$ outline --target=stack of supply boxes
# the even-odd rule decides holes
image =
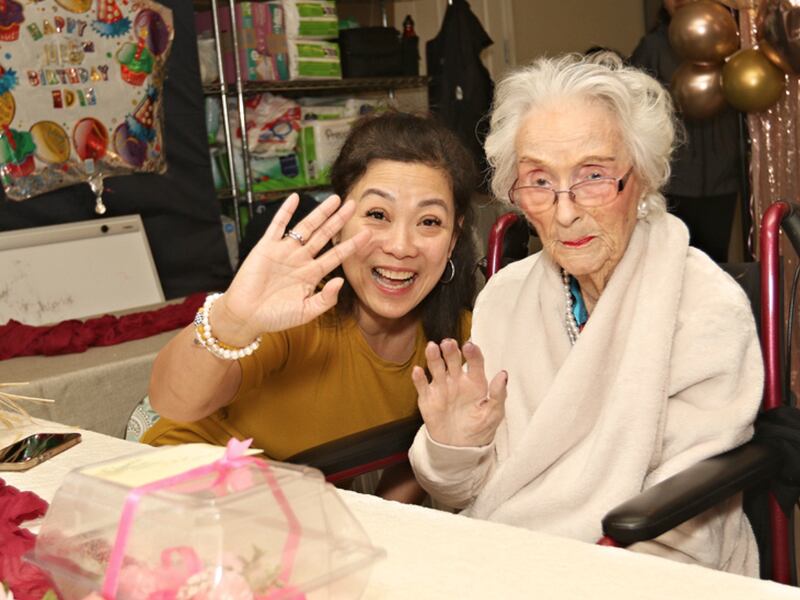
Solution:
[[[254,192],[266,192],[327,185],[330,180],[330,169],[355,120],[364,113],[382,108],[382,102],[348,98],[311,98],[294,100],[267,93],[246,95],[247,146],[250,156],[250,169]],[[240,2],[235,4],[233,24],[238,34],[241,77],[247,81],[276,81],[298,79],[338,79],[342,77],[339,48],[335,40],[339,34],[335,0],[271,0],[267,2]],[[220,123],[220,98],[206,99],[207,122],[217,189],[231,186]],[[219,6],[224,76],[229,83],[235,79],[234,56],[230,38],[231,19],[228,7]],[[233,134],[235,177],[238,188],[243,191],[242,135],[235,98],[229,107],[231,130]],[[198,13],[196,24],[202,40],[213,28],[211,13]]]
[[[234,19],[239,50],[239,60],[241,76],[244,81],[276,81],[287,80],[291,77],[288,63],[287,42],[284,27],[284,12],[283,3],[279,0],[273,0],[268,2],[242,2],[235,4]],[[230,11],[228,6],[219,6],[218,12],[223,60],[224,77],[227,82],[235,81],[236,75],[232,40]],[[210,11],[196,13],[195,20],[198,36],[202,41],[213,37],[213,21]],[[213,45],[199,44],[201,52],[213,51]]]
[[[340,150],[354,123],[365,114],[386,109],[386,102],[382,100],[372,100],[350,97],[328,98],[299,98],[296,103],[287,99],[273,96],[270,102],[276,104],[281,101],[291,103],[292,108],[283,113],[276,121],[259,125],[250,130],[251,170],[255,191],[269,191],[311,186],[318,187],[330,184],[330,170]],[[268,144],[263,140],[276,137]],[[292,144],[293,151],[284,152]],[[270,151],[262,152],[263,147],[268,147]]]
[[[330,169],[338,154],[355,121],[364,114],[385,108],[380,101],[353,98],[325,99],[308,98],[301,100],[301,111],[302,117],[298,150],[304,176],[309,185],[324,185],[330,181]]]
[[[289,57],[289,65],[290,79],[342,78],[339,45],[335,40],[339,35],[337,14],[335,0],[282,0],[285,21],[286,45]]]
[[[290,189],[309,185],[301,166],[299,143],[301,116],[300,106],[295,100],[265,93],[250,98],[246,104],[247,134],[248,149],[250,154],[250,172],[254,191],[263,192]],[[241,153],[239,147],[241,143],[241,135],[239,131],[237,138],[235,162],[238,182],[244,182]]]
[[[338,36],[338,21],[335,0],[271,0],[267,2],[240,2],[235,4],[234,19],[239,49],[239,61],[242,80],[248,81],[280,81],[292,79],[337,79],[342,77],[339,47],[335,40]],[[227,83],[235,80],[234,48],[232,43],[230,10],[228,6],[220,6],[218,10],[224,73]],[[210,11],[196,13],[196,28],[200,40],[208,40],[213,34],[213,20]],[[213,45],[200,43],[201,52],[213,51]]]
[[[330,182],[330,169],[353,124],[361,115],[386,109],[386,101],[348,97],[330,98],[307,98],[291,99],[276,95],[265,93],[248,98],[246,103],[247,139],[253,188],[254,192],[267,192],[313,186],[324,186]],[[238,123],[238,114],[233,103],[228,112],[234,134],[234,159],[237,182],[241,191],[245,188],[241,152],[241,133]],[[225,154],[220,154],[218,160],[211,162],[215,169],[215,182],[219,188],[228,187],[227,167],[223,160]],[[209,117],[214,110],[214,99],[206,102]],[[209,127],[215,118],[211,117],[207,119]]]

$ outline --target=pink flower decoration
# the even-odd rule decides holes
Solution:
[[[225,455],[223,461],[233,461],[245,455],[245,453],[249,448],[252,443],[253,439],[249,438],[241,441],[231,437],[227,445]]]

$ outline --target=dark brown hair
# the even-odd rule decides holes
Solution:
[[[452,131],[434,118],[393,111],[363,118],[355,124],[331,170],[332,188],[344,199],[366,171],[373,160],[386,160],[407,163],[418,163],[441,170],[450,182],[455,208],[455,233],[458,237],[451,256],[456,273],[450,284],[438,283],[417,308],[427,339],[438,342],[448,337],[464,342],[469,333],[460,331],[459,323],[462,310],[471,309],[475,293],[475,272],[476,257],[471,235],[473,224],[471,197],[477,186],[477,173],[473,159]],[[355,292],[345,278],[345,283],[339,294],[336,313],[341,316],[352,314],[355,307]],[[334,275],[344,276],[341,267]],[[448,277],[451,268],[447,266],[444,277]]]

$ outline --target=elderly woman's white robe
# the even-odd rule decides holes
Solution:
[[[564,322],[565,295],[559,269],[543,252],[508,266],[493,277],[478,298],[473,318],[472,339],[483,351],[488,379],[504,368],[509,374],[506,414],[491,445],[478,448],[456,448],[434,443],[423,426],[409,454],[416,474],[424,488],[441,503],[464,509],[464,514],[592,542],[601,537],[601,519],[610,510],[641,491],[701,460],[736,447],[749,439],[762,394],[763,366],[751,308],[743,289],[704,254],[689,247],[686,226],[669,214],[638,222],[624,256],[601,295],[574,347],[570,346]],[[737,497],[651,542],[636,544],[633,549],[742,574],[758,575],[758,557],[754,538]]]

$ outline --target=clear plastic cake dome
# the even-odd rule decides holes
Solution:
[[[49,573],[64,600],[78,600],[94,592],[110,600],[186,600],[195,599],[266,600],[358,598],[364,590],[373,562],[385,552],[371,545],[366,534],[335,491],[318,470],[262,460],[220,448],[193,444],[185,446],[155,449],[128,457],[91,465],[71,472],[58,490],[46,515],[30,559]],[[198,459],[203,454],[222,458]]]

